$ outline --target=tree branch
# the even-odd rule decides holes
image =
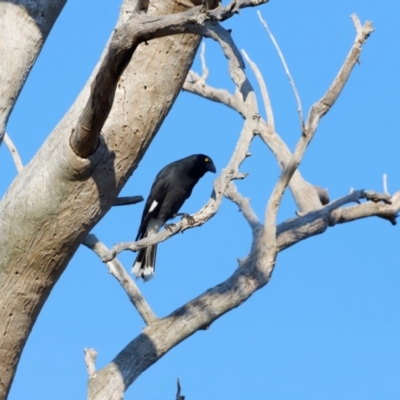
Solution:
[[[240,8],[254,6],[268,1],[269,0],[247,1],[233,1],[229,6],[220,6],[210,12],[202,6],[195,7],[185,12],[156,17],[133,13],[128,21],[115,31],[111,39],[108,50],[91,85],[91,93],[82,113],[79,118],[76,128],[71,132],[70,145],[74,152],[80,157],[85,158],[94,153],[97,148],[100,132],[107,118],[112,106],[117,85],[119,79],[139,44],[148,40],[180,33],[194,33],[201,34],[201,27],[205,27],[207,18],[214,20],[224,20],[231,17]]]
[[[203,77],[201,77],[193,71],[190,71],[185,81],[183,86],[183,90],[192,93],[209,100],[219,103],[223,104],[236,111],[243,117],[244,117],[243,103],[240,96],[238,92],[232,94],[228,91],[224,89],[220,89],[214,88],[204,83]]]
[[[211,197],[207,204],[197,213],[193,215],[190,223],[184,218],[168,230],[164,230],[152,236],[144,238],[137,242],[124,242],[113,246],[110,253],[105,255],[102,260],[106,262],[111,260],[123,250],[127,250],[136,251],[151,244],[158,243],[165,240],[176,233],[182,232],[190,228],[200,226],[215,215],[220,205],[226,189],[230,182],[235,179],[242,179],[243,175],[239,173],[239,168],[241,164],[248,155],[250,144],[258,130],[258,126],[259,118],[255,96],[244,72],[244,64],[240,54],[227,31],[218,24],[212,26],[208,26],[203,29],[203,34],[208,37],[212,38],[220,43],[221,47],[229,61],[229,69],[231,77],[241,94],[246,112],[246,118],[234,152],[227,166],[216,179],[214,183],[214,189]]]
[[[1,145],[9,117],[12,111],[31,69],[35,62],[47,38],[49,33],[63,8],[67,0],[20,0],[18,1],[0,1],[0,13],[2,37],[1,42],[0,73],[0,145]]]
[[[355,23],[357,31],[356,41],[337,76],[321,100],[312,106],[306,125],[298,142],[289,164],[285,167],[279,180],[268,202],[265,218],[264,239],[268,250],[272,254],[276,248],[276,215],[284,192],[289,182],[301,161],[309,144],[314,137],[320,118],[327,113],[338,97],[352,70],[359,57],[361,50],[361,46],[372,31],[372,26],[368,21],[362,28],[357,16],[353,15],[353,20],[359,22]]]
[[[138,376],[176,345],[198,330],[207,328],[214,321],[246,300],[255,292],[267,284],[271,276],[277,253],[298,242],[323,231],[332,225],[332,214],[341,210],[336,209],[350,201],[367,198],[369,202],[354,206],[358,213],[353,212],[352,217],[361,218],[372,211],[365,205],[373,204],[380,216],[394,219],[400,208],[400,192],[390,198],[363,191],[354,192],[319,209],[276,226],[276,213],[283,193],[316,131],[309,119],[293,155],[283,166],[283,171],[267,206],[265,227],[260,225],[245,203],[242,208],[252,229],[253,237],[251,249],[249,255],[239,262],[239,266],[228,279],[179,308],[169,315],[148,326],[116,356],[114,360],[103,369],[89,382],[92,400],[100,399],[106,384],[108,389],[108,399],[117,399]],[[205,24],[201,33],[218,41],[229,61],[229,72],[243,99],[243,112],[245,122],[233,155],[227,166],[215,181],[213,195],[205,207],[194,216],[195,226],[212,217],[220,205],[222,196],[226,193],[233,198],[240,199],[230,188],[231,181],[244,176],[238,170],[248,153],[249,146],[253,138],[260,130],[260,123],[255,96],[243,70],[243,63],[239,54],[228,33],[221,26]],[[164,231],[134,244],[137,248],[158,242],[159,238],[169,236],[188,227],[188,223],[185,219],[172,228],[172,232]],[[377,201],[371,204],[369,199]],[[339,222],[347,222],[343,219]]]
[[[329,110],[333,105],[337,99],[345,85],[349,77],[352,70],[357,63],[362,50],[362,46],[370,35],[374,30],[370,21],[366,21],[362,27],[357,15],[353,14],[352,17],[356,30],[356,37],[353,45],[342,66],[334,80],[329,88],[322,98],[311,107],[309,113],[305,129],[307,135],[312,134],[317,128],[319,121]]]
[[[16,148],[14,144],[8,134],[5,131],[4,138],[4,142],[9,150],[11,154],[18,173],[22,171],[23,167],[22,161]]]
[[[265,28],[272,42],[276,49],[285,71],[289,79],[290,84],[292,87],[297,104],[300,121],[301,130],[305,129],[304,128],[304,120],[303,116],[301,100],[294,81],[288,67],[282,52],[275,38],[269,28],[266,22],[263,18],[259,10],[258,9],[257,13],[260,20],[262,24]]]
[[[250,202],[248,198],[244,198],[239,192],[234,182],[230,182],[230,183],[224,193],[227,198],[236,204],[237,204],[244,217],[249,224],[253,231],[258,228],[263,227],[250,205]]]
[[[219,102],[235,110],[245,119],[245,105],[239,91],[234,94],[229,93],[227,90],[214,88],[206,84],[203,78],[191,70],[184,84],[183,89],[192,93],[213,101]],[[289,186],[298,207],[301,213],[307,212],[314,209],[320,208],[321,204],[319,197],[313,185],[305,181],[302,177],[299,171],[296,171],[290,182]],[[258,127],[260,137],[273,153],[277,159],[280,169],[290,161],[291,154],[287,146],[277,133],[260,116]],[[247,82],[247,85],[252,89],[250,82]]]
[[[119,206],[136,204],[143,201],[144,200],[142,196],[128,196],[124,197],[119,197],[116,199],[115,200],[113,206]]]
[[[135,283],[125,270],[121,264],[117,259],[115,259],[106,263],[110,273],[114,276],[124,289],[130,300],[144,320],[147,325],[149,325],[157,321],[157,318],[146,301]],[[94,251],[100,258],[103,258],[105,254],[109,252],[106,246],[98,240],[96,236],[90,233],[83,241],[82,244]]]
[[[397,215],[400,210],[400,192],[395,193],[390,199],[389,205],[387,198],[377,203],[369,200],[371,194],[376,192],[359,190],[334,201],[319,210],[308,213],[305,215],[294,219],[288,220],[278,226],[277,231],[277,244],[279,252],[299,242],[310,237],[324,232],[329,226],[333,226],[338,223],[344,223],[372,216],[377,216],[388,220],[394,225],[396,222]],[[346,208],[338,208],[353,202],[358,202],[362,199],[367,199],[367,202]],[[381,195],[375,194],[377,198]]]
[[[266,85],[262,75],[256,64],[252,61],[244,50],[242,50],[243,55],[247,62],[250,66],[256,78],[260,88],[265,109],[267,118],[268,128],[273,132],[275,132],[275,128],[274,117],[273,113],[272,106]]]
[[[127,387],[146,369],[152,365],[167,352],[179,343],[198,330],[208,328],[211,323],[227,312],[237,307],[268,282],[270,275],[265,264],[253,255],[265,244],[261,240],[261,229],[255,229],[253,238],[252,249],[249,255],[239,262],[239,267],[228,279],[177,309],[167,317],[163,318],[155,325],[150,325],[121,351],[114,360],[103,369],[97,372],[96,380],[98,385],[97,390],[101,390],[101,385],[109,381],[106,377],[113,376],[114,380]],[[280,225],[277,230],[277,249],[281,251],[298,242],[322,232],[329,227],[329,216],[332,209],[340,204],[362,198],[364,191],[357,191],[334,202],[324,208]],[[355,206],[358,210],[357,217],[354,212],[351,219],[362,218],[370,215],[370,205],[377,208],[380,214],[393,215],[398,213],[400,209],[400,191],[391,198],[392,205],[377,203],[366,203]],[[339,222],[349,222],[343,220]],[[141,357],[136,356],[141,353]]]

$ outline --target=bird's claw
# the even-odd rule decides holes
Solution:
[[[190,214],[184,213],[183,212],[182,219],[184,219],[185,218],[188,222],[190,225],[194,225],[195,221],[195,220]]]
[[[176,224],[173,223],[169,224],[165,223],[163,225],[165,229],[169,230],[171,233],[174,226],[175,228]]]

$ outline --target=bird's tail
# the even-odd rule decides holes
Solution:
[[[157,244],[140,249],[132,268],[132,273],[136,275],[137,278],[141,278],[145,281],[150,280],[153,276],[155,272],[155,265],[157,249]]]

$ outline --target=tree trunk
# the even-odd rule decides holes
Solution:
[[[0,232],[0,333],[2,338],[0,350],[0,399],[6,399],[25,342],[42,307],[50,292],[85,236],[109,209],[123,186],[136,167],[171,107],[181,88],[194,57],[201,38],[194,35],[186,34],[149,41],[138,48],[119,82],[112,109],[103,129],[99,146],[96,152],[86,159],[78,157],[70,148],[69,138],[89,94],[91,78],[67,114],[52,133],[34,158],[17,177],[0,203],[1,220]],[[151,2],[148,13],[154,15],[182,11],[202,1],[191,2],[159,0]],[[123,7],[120,18],[126,18]],[[125,1],[125,6],[133,5],[131,1]]]

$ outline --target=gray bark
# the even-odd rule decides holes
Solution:
[[[83,239],[92,228],[112,206],[119,192],[136,167],[171,107],[183,83],[198,47],[200,37],[192,34],[182,34],[150,41],[147,45],[140,45],[129,63],[118,84],[112,109],[104,126],[97,150],[89,158],[81,158],[70,148],[69,137],[77,122],[88,97],[91,78],[67,114],[54,130],[34,158],[17,177],[0,203],[1,220],[0,233],[0,332],[1,341],[0,358],[0,399],[6,399],[24,345],[36,319],[47,297]],[[37,55],[45,37],[40,33],[33,43],[25,37],[19,41],[25,43],[26,58],[18,59],[12,64],[20,66],[13,75],[20,77],[19,86],[12,91],[5,93],[7,104],[1,106],[3,129],[28,72]],[[160,1],[151,2],[148,15],[157,15],[184,11],[194,5],[190,2]],[[27,23],[28,13],[14,10],[14,5],[1,2],[0,7],[6,7],[7,13],[1,13],[0,22],[4,27],[11,15],[22,25]],[[37,2],[43,9],[41,15],[54,10],[53,2]],[[6,69],[0,84],[5,87],[10,76]],[[47,34],[52,24],[46,20],[42,30]],[[130,7],[137,2],[126,1],[124,7]],[[120,20],[127,19],[123,9]],[[59,12],[64,2],[60,2]]]
[[[67,0],[38,0],[34,1],[22,0],[0,1],[0,55],[0,144],[10,115],[22,88],[28,76],[30,71],[36,60],[48,35]]]

